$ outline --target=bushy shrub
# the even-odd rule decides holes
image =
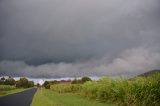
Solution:
[[[75,79],[70,83],[75,84],[82,84],[88,81],[92,81],[91,80],[89,77],[85,76],[85,77],[80,78],[82,79]]]
[[[123,79],[113,80],[109,78],[104,78],[98,81],[94,81],[85,83],[82,87],[82,93],[88,98],[95,98],[102,101],[112,101],[118,103],[122,105],[133,106],[137,105],[138,106],[152,106],[159,105],[160,103],[160,74],[155,74],[151,76],[146,78],[147,77],[140,77],[133,80],[125,80]]]
[[[34,87],[34,82],[32,81],[28,81],[28,87]]]
[[[43,85],[46,89],[50,89],[48,87],[49,81],[45,81],[43,84]]]
[[[160,74],[155,74],[149,77],[145,77],[147,78],[141,77],[137,78],[133,81],[131,81],[129,86],[128,87],[128,91],[127,96],[130,98],[126,98],[126,102],[127,101],[131,100],[133,104],[147,106],[153,106],[159,104],[160,106]]]
[[[4,91],[11,90],[17,88],[15,86],[5,85],[0,85],[0,91]]]
[[[90,78],[85,76],[86,77],[82,77],[81,81],[83,82],[81,83],[84,83],[88,81],[92,81],[91,80]]]
[[[71,93],[78,92],[81,90],[81,85],[79,84],[54,84],[56,85],[51,85],[50,88],[51,90],[61,93],[66,93],[73,92]]]
[[[5,84],[8,85],[15,85],[15,81],[16,82],[13,78],[9,78],[5,80]]]
[[[46,89],[50,89],[50,86],[56,84],[60,83],[59,82],[55,80],[53,81],[45,81],[43,84],[43,85]]]
[[[91,81],[93,82],[90,81],[88,82],[86,82],[86,83],[82,85],[82,87],[81,91],[82,95],[86,96],[88,98],[96,98],[97,97],[97,93],[96,93],[98,89],[98,87],[99,87],[97,82],[95,81]]]
[[[21,88],[26,88],[33,87],[34,86],[34,82],[32,81],[28,81],[28,79],[26,78],[21,78],[17,81],[16,82],[16,87]]]
[[[2,77],[0,81],[0,85],[15,85],[15,81],[16,82],[12,77],[10,77],[6,79],[3,77]]]
[[[130,80],[124,79],[113,79],[106,77],[103,78],[97,81],[89,81],[83,84],[61,84],[51,85],[50,89],[51,88],[54,91],[61,93],[71,92],[76,92],[90,99],[95,99],[106,102],[108,101],[116,103],[119,105],[126,106],[160,106],[160,73],[159,73],[146,77],[138,77]]]
[[[5,78],[3,76],[0,80],[3,81],[5,81]]]

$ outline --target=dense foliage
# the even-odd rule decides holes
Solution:
[[[113,102],[120,105],[129,106],[156,106],[160,105],[160,74],[158,73],[157,73],[147,77],[138,77],[131,80],[122,79],[118,79],[114,80],[106,77],[101,79],[97,81],[89,81],[83,84],[63,84],[51,85],[51,90],[53,90],[61,93],[70,92],[76,92],[90,99],[94,99],[106,102]]]
[[[82,79],[75,79],[70,83],[75,84],[82,84],[88,81],[92,81],[91,80],[90,78],[85,76],[85,77],[80,78]]]
[[[17,88],[15,86],[5,85],[0,85],[0,91],[2,91],[11,90]]]
[[[81,84],[54,84],[56,85],[51,85],[50,89],[57,92],[62,93],[70,92],[74,93],[75,92],[79,92],[81,89]]]
[[[12,77],[10,77],[6,79],[3,77],[2,77],[0,81],[0,85],[15,85],[15,81],[16,82]]]
[[[11,77],[6,78],[2,77],[0,80],[0,85],[6,85],[15,86],[19,88],[26,88],[33,87],[34,86],[34,82],[32,81],[28,81],[28,79],[26,78],[21,78],[17,81],[13,80],[15,79]]]
[[[16,87],[21,88],[26,88],[33,87],[34,86],[34,82],[32,81],[28,81],[28,79],[26,78],[20,78],[20,80],[16,81]]]
[[[45,81],[43,85],[46,89],[50,89],[50,85],[58,84],[59,82],[55,80],[53,81]]]

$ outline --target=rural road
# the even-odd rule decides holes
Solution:
[[[30,105],[32,102],[33,97],[37,89],[35,88],[34,88],[21,92],[9,95],[1,97],[0,98],[0,106],[30,106]]]

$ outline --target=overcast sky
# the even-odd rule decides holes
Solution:
[[[35,78],[43,78],[73,77],[84,76],[102,76],[107,75],[114,76],[121,75],[130,76],[135,75],[154,69],[160,69],[160,0],[0,0],[0,76],[4,75],[8,75],[17,77],[24,76]]]

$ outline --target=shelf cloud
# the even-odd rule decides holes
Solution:
[[[132,1],[128,0],[75,0],[14,0],[1,0],[0,3],[0,69],[0,75],[20,76],[35,77],[43,77],[47,78],[54,77],[70,77],[87,76],[101,76],[106,75],[115,76],[119,75],[130,76],[142,73],[152,69],[156,69],[160,68],[160,15],[160,0],[136,0]]]

